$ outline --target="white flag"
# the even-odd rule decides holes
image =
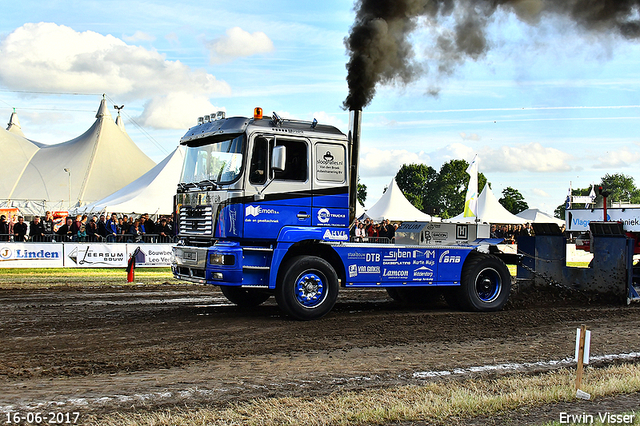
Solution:
[[[478,185],[478,164],[477,153],[473,159],[466,171],[470,176],[469,182],[465,199],[465,205],[463,217],[477,217]]]

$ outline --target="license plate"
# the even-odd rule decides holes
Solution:
[[[197,252],[189,252],[185,251],[184,253],[183,251],[183,259],[186,260],[193,261],[197,261]]]

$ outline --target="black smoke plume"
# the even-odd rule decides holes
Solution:
[[[568,18],[578,27],[586,31],[617,35],[630,39],[640,38],[640,0],[358,0],[355,5],[356,19],[345,42],[350,58],[347,64],[349,93],[343,104],[345,109],[361,109],[371,102],[378,84],[408,84],[430,71],[426,65],[415,59],[413,47],[409,39],[414,29],[420,26],[427,26],[437,31],[444,26],[450,30],[439,32],[431,56],[439,60],[435,71],[439,75],[449,74],[459,65],[468,59],[476,60],[482,58],[490,47],[486,32],[487,25],[491,22],[497,11],[516,14],[519,19],[531,25],[535,25],[547,16],[557,15]]]

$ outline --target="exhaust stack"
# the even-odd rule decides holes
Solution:
[[[359,144],[360,146],[360,133],[362,110],[350,110],[349,132],[348,136],[349,146],[349,163],[350,169],[349,192],[349,224],[353,223],[356,217],[357,190],[358,174]]]

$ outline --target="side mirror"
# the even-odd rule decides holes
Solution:
[[[281,145],[274,147],[272,151],[271,164],[271,169],[278,171],[284,171],[286,162],[286,147]]]

